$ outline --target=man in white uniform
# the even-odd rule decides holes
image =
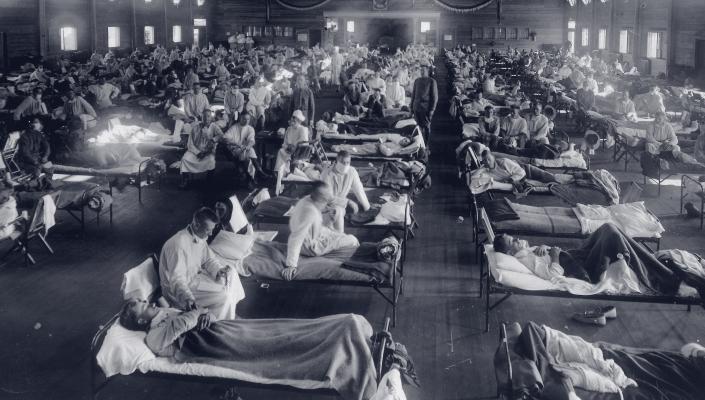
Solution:
[[[334,198],[329,207],[332,219],[332,226],[335,231],[344,232],[344,219],[347,206],[355,213],[359,212],[358,202],[364,211],[369,210],[370,205],[357,171],[351,164],[351,155],[346,151],[340,151],[337,155],[336,162],[330,166],[326,167],[321,174],[321,180],[330,186]],[[355,196],[357,203],[347,197],[352,192]]]
[[[218,217],[212,209],[202,208],[194,213],[192,221],[186,228],[179,231],[164,244],[160,256],[159,271],[162,293],[170,306],[183,310],[193,310],[199,308],[206,308],[219,320],[232,319],[236,318],[236,305],[245,295],[237,273],[233,268],[221,264],[208,246],[207,241],[218,221]]]
[[[286,281],[294,278],[297,271],[299,259],[301,255],[312,257],[325,255],[342,248],[355,248],[359,246],[359,242],[355,236],[334,231],[324,226],[322,212],[334,198],[329,185],[320,181],[314,182],[312,193],[299,200],[293,210],[289,221],[290,235],[288,239],[285,267],[282,271],[282,276]]]

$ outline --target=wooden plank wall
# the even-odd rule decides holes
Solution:
[[[4,0],[0,2],[0,32],[5,32],[7,36],[8,58],[11,62],[21,57],[28,55],[35,55],[39,53],[39,30],[37,22],[39,10],[38,4],[38,0]]]
[[[475,43],[482,47],[489,47],[489,40],[472,38],[472,27],[498,27],[528,29],[536,34],[536,41],[525,40],[494,40],[495,47],[503,47],[509,45],[522,48],[530,48],[545,44],[561,44],[564,39],[564,29],[562,23],[555,23],[564,19],[565,0],[506,0],[502,1],[503,17],[501,23],[497,24],[497,7],[493,5],[474,13],[461,14],[451,13],[439,7],[431,0],[389,0],[389,11],[429,11],[441,13],[439,31],[441,35],[447,33],[453,36],[453,43]],[[371,0],[333,0],[326,5],[313,10],[303,11],[293,11],[282,7],[272,1],[270,24],[274,25],[291,26],[296,29],[306,28],[319,29],[324,27],[324,12],[329,11],[343,12],[348,11],[371,11]],[[214,35],[220,40],[224,39],[227,32],[244,32],[247,25],[265,26],[265,3],[245,0],[218,0],[215,12],[217,18]],[[339,21],[340,32],[345,29],[344,25]],[[457,5],[468,4],[456,0]]]
[[[634,31],[633,52],[623,57],[632,64],[646,55],[647,37],[650,31],[665,31],[664,59],[669,62],[669,70],[676,67],[686,67],[691,68],[695,66],[695,41],[698,36],[705,37],[705,0],[611,0],[605,3],[594,1],[587,5],[578,0],[576,7],[568,7],[567,15],[577,21],[576,35],[579,43],[581,27],[590,27],[591,40],[589,47],[576,46],[577,50],[590,50],[597,49],[597,32],[600,27],[609,27],[610,51],[617,53],[619,45],[619,30],[628,29]]]
[[[157,43],[172,45],[172,25],[182,25],[182,44],[191,44],[193,39],[193,18],[206,18],[209,24],[213,24],[211,12],[215,0],[207,0],[205,5],[199,7],[196,0],[182,0],[178,6],[173,5],[173,0],[154,0],[147,2],[140,0],[1,0],[0,4],[0,32],[8,32],[9,59],[17,61],[29,54],[36,55],[40,53],[39,39],[42,32],[39,25],[39,3],[44,2],[46,11],[46,26],[42,28],[47,40],[47,50],[45,56],[51,57],[62,53],[60,46],[60,28],[66,26],[72,26],[77,29],[79,50],[90,51],[95,48],[102,52],[107,51],[107,26],[118,26],[121,30],[121,49],[128,50],[134,46],[141,47],[144,43],[144,25],[155,26],[155,38]],[[92,4],[95,4],[96,25],[95,38],[92,31]]]

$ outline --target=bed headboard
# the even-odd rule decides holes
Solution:
[[[495,238],[495,234],[491,225],[489,217],[484,207],[480,209],[480,222],[482,227],[485,231],[489,244],[493,243]]]

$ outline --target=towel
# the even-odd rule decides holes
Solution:
[[[40,206],[37,207],[41,209],[41,217],[44,224],[44,229],[46,235],[51,227],[52,228],[56,223],[55,218],[56,209],[57,209],[54,199],[51,195],[46,195],[42,197],[42,201]],[[36,211],[40,211],[39,209]]]

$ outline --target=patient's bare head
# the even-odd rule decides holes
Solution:
[[[138,331],[143,331],[147,330],[153,318],[155,317],[159,310],[154,304],[150,304],[145,300],[137,298],[129,298],[123,305],[119,317],[120,325],[129,330]]]
[[[487,168],[490,169],[494,169],[496,166],[496,160],[494,156],[491,152],[490,150],[485,150],[481,153],[482,161],[483,165]]]
[[[190,227],[194,235],[202,239],[208,238],[212,233],[219,220],[218,216],[214,210],[204,207],[199,209],[194,213]]]
[[[493,243],[493,247],[495,251],[501,253],[509,255],[514,255],[521,250],[525,249],[529,246],[527,241],[516,238],[510,235],[504,234],[500,234],[495,236]]]
[[[332,192],[330,187],[327,183],[320,181],[315,181],[312,186],[312,190],[310,195],[311,199],[316,206],[321,210],[322,210],[329,204],[333,197]]]

